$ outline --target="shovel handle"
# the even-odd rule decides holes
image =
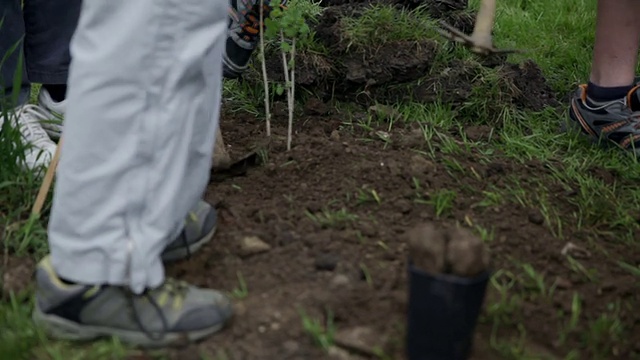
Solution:
[[[56,170],[60,155],[60,150],[63,143],[63,138],[61,137],[58,143],[56,150],[52,159],[47,169],[45,176],[41,185],[32,209],[32,215],[39,216],[45,200],[51,186]]]
[[[496,0],[482,0],[476,20],[472,37],[475,41],[479,42],[481,46],[486,46],[490,48],[492,47],[492,31],[494,26],[496,7]]]

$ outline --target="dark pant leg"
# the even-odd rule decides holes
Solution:
[[[21,75],[21,85],[20,96],[17,103],[6,103],[11,100],[10,96],[12,92],[14,81],[19,73],[17,73],[19,56],[22,52],[23,47],[21,41],[25,33],[25,27],[21,5],[21,0],[0,0],[0,20],[1,24],[0,29],[0,107],[4,107],[5,105],[16,106],[27,101],[29,97],[30,89],[25,67],[23,65],[23,71]],[[16,47],[19,42],[21,44]],[[9,52],[13,49],[13,52]]]
[[[24,15],[26,32],[25,43],[25,55],[29,80],[34,83],[51,84],[66,84],[67,80],[70,61],[69,44],[76,28],[82,4],[82,0],[26,0],[24,4]]]

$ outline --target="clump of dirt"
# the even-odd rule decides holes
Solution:
[[[341,54],[338,58],[333,58],[311,53],[300,53],[296,62],[298,66],[296,70],[296,85],[304,86],[315,93],[332,92],[336,98],[351,97],[355,94],[373,88],[382,88],[389,85],[417,81],[417,74],[424,74],[430,69],[437,53],[437,47],[435,41],[425,40],[420,42],[406,41],[395,41],[384,44],[376,48],[363,48]],[[267,64],[270,80],[284,82],[284,76],[282,58],[277,53],[267,59]]]
[[[400,4],[406,7],[411,9],[415,8],[419,6],[423,6],[427,8],[430,15],[436,18],[441,18],[452,12],[466,9],[468,6],[468,0],[430,0],[426,1],[414,0],[395,0],[395,3]]]
[[[19,257],[10,256],[0,258],[0,300],[10,299],[11,294],[17,295],[22,293],[27,290],[31,286],[31,282],[35,268],[35,263],[31,258],[25,257]]]
[[[506,64],[498,69],[497,73],[500,79],[500,91],[508,95],[511,99],[511,103],[520,109],[526,109],[536,111],[542,110],[548,106],[557,106],[559,104],[553,91],[547,82],[539,66],[531,60],[527,60],[520,64]]]
[[[426,40],[421,42],[405,41],[395,41],[384,44],[374,49],[361,49],[346,54],[342,62],[343,66],[338,68],[341,74],[344,74],[347,81],[347,90],[352,85],[379,86],[416,80],[416,74],[426,73],[433,63],[436,54],[437,44],[432,41]]]
[[[430,0],[426,1],[410,0],[321,0],[320,5],[321,7],[332,8],[345,5],[364,4],[368,5],[375,4],[386,4],[397,5],[403,8],[410,9],[414,9],[420,6],[425,7],[432,16],[436,18],[441,18],[452,12],[466,9],[468,5],[468,0]]]
[[[455,11],[446,13],[439,17],[441,20],[454,27],[466,34],[471,34],[474,28],[475,24],[475,18],[476,14],[465,10]]]
[[[296,85],[302,86],[310,89],[319,84],[327,84],[333,77],[335,70],[329,58],[318,54],[312,53],[299,52],[296,56],[296,73],[295,78]],[[275,54],[267,58],[266,64],[269,74],[270,81],[277,81],[281,82],[285,81],[284,72],[284,68],[281,54]]]
[[[458,60],[454,60],[448,65],[437,70],[432,70],[428,76],[419,80],[415,80],[408,83],[385,87],[377,87],[370,90],[371,98],[383,103],[395,103],[411,101],[422,103],[432,103],[438,101],[449,104],[454,108],[462,104],[473,95],[474,81],[481,74],[482,69],[478,63]]]
[[[490,69],[475,61],[467,60],[453,60],[447,64],[435,64],[438,48],[434,41],[426,40],[420,42],[406,41],[389,42],[374,49],[359,49],[344,54],[332,63],[325,57],[317,54],[301,54],[300,58],[304,60],[296,71],[296,84],[324,99],[330,98],[342,101],[354,101],[364,106],[370,106],[377,103],[390,104],[409,101],[426,103],[441,101],[456,107],[468,102],[470,97],[475,97],[484,103],[487,95],[494,95],[496,100],[488,104],[496,106],[490,109],[497,114],[506,106],[512,105],[519,106],[523,109],[540,110],[546,106],[554,106],[558,104],[552,96],[553,92],[535,65],[530,65],[528,61],[521,65],[510,65],[498,67],[494,75],[490,74]],[[274,56],[267,60],[271,80],[284,81],[282,62],[280,58]],[[542,94],[536,98],[529,98],[531,93]],[[522,82],[522,73],[530,82]]]
[[[454,109],[464,105],[471,108],[467,111],[470,117],[478,113],[478,108],[474,106],[473,98],[482,103],[485,118],[497,118],[506,106],[538,111],[547,106],[558,106],[554,94],[538,66],[533,61],[526,61],[520,64],[507,63],[504,56],[481,58],[453,59],[448,62],[437,61],[447,49],[434,40],[426,39],[417,41],[395,40],[372,45],[354,43],[346,34],[341,19],[360,17],[370,3],[366,2],[349,2],[342,5],[327,7],[314,27],[316,34],[315,39],[329,50],[327,54],[303,51],[298,54],[296,74],[296,84],[321,98],[356,102],[367,107],[377,103],[388,104],[409,101],[426,103],[440,101],[451,105]],[[466,32],[472,32],[474,17],[464,10],[467,1],[433,1],[431,10],[433,17],[442,19]],[[284,75],[281,54],[274,53],[267,56],[268,77],[274,81],[284,82]],[[260,81],[261,77],[254,73],[254,81]],[[464,106],[459,114],[466,117]]]
[[[466,229],[458,227],[448,227],[440,230],[430,223],[423,223],[411,229],[408,233],[409,254],[412,262],[415,266],[423,271],[435,274],[450,274],[462,277],[474,277],[487,270],[489,265],[489,253],[481,239]]]

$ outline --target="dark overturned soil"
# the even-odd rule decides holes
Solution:
[[[296,53],[296,85],[310,90],[323,101],[337,100],[351,102],[365,106],[380,103],[390,104],[409,101],[424,103],[439,101],[455,108],[463,106],[468,98],[480,92],[485,96],[494,96],[493,101],[487,102],[498,107],[487,109],[489,117],[499,114],[505,104],[511,104],[523,109],[540,110],[547,106],[559,106],[539,67],[529,60],[521,64],[507,64],[505,56],[493,56],[473,59],[442,61],[442,58],[450,55],[451,48],[442,47],[433,39],[425,38],[418,41],[394,40],[373,44],[355,44],[344,29],[342,19],[349,17],[359,17],[371,4],[392,4],[398,7],[410,8],[411,0],[381,0],[377,1],[332,1],[313,25],[316,40],[328,50],[328,54],[311,51]],[[466,1],[427,1],[431,14],[468,33],[472,32],[474,17],[466,9]],[[284,82],[282,57],[280,53],[267,54],[267,71],[270,81]],[[257,86],[262,86],[262,74],[256,71],[248,71],[244,80]],[[486,76],[495,76],[499,81],[492,83],[494,87],[488,87]],[[489,75],[489,69],[495,70]]]
[[[575,291],[583,296],[581,331],[618,300],[638,304],[637,281],[610,259],[621,259],[634,263],[640,256],[614,241],[604,243],[610,258],[591,247],[587,233],[578,229],[569,220],[576,207],[569,201],[576,191],[544,178],[552,205],[566,212],[562,241],[553,236],[539,209],[524,207],[513,200],[501,205],[479,206],[492,186],[503,188],[519,183],[527,194],[539,191],[538,179],[552,173],[546,165],[536,161],[521,163],[504,160],[497,153],[490,159],[476,151],[446,155],[437,141],[427,144],[418,126],[367,130],[346,128],[347,117],[366,120],[371,104],[403,101],[428,102],[440,101],[455,108],[461,123],[467,123],[464,133],[451,133],[460,142],[464,136],[476,142],[499,138],[500,123],[495,121],[505,105],[535,111],[560,105],[537,65],[529,60],[515,65],[498,58],[482,62],[455,60],[445,64],[436,63],[436,44],[431,40],[384,43],[374,48],[345,47],[339,21],[342,16],[358,16],[371,1],[325,0],[326,10],[316,26],[317,38],[331,50],[331,57],[302,53],[298,59],[297,85],[313,92],[296,116],[293,150],[285,151],[286,107],[283,102],[273,104],[273,139],[266,149],[264,123],[247,114],[224,112],[221,127],[233,158],[238,158],[259,147],[262,162],[230,177],[214,173],[206,198],[220,210],[220,228],[215,240],[193,259],[170,267],[169,273],[201,285],[229,290],[239,287],[238,275],[247,282],[248,297],[237,300],[237,318],[225,331],[197,346],[178,352],[181,359],[196,358],[202,350],[214,355],[225,352],[229,359],[368,359],[377,347],[394,359],[403,359],[407,304],[407,231],[418,224],[428,223],[482,227],[495,232],[490,247],[493,268],[523,273],[519,263],[527,263],[546,278],[546,288],[555,287],[555,294],[548,303],[525,297],[521,309],[503,318],[525,325],[528,341],[524,348],[552,358],[564,358],[568,349],[580,348],[582,358],[597,358],[587,340],[571,333],[563,345],[558,343],[559,312],[570,313]],[[301,311],[326,324],[329,313],[337,330],[336,343],[343,343],[355,336],[362,344],[351,347],[351,355],[324,353],[302,325]],[[632,338],[594,345],[605,349],[606,358],[626,359],[639,351],[640,332],[630,330],[640,319],[631,308],[623,307],[618,314]],[[456,1],[430,1],[432,13],[470,32],[473,18],[465,12],[466,2]],[[561,252],[568,240],[591,253],[578,259],[586,269],[596,269],[598,276],[593,282],[577,275]],[[493,322],[479,322],[473,359],[500,359],[489,347]],[[452,210],[438,218],[430,201],[439,190],[453,190],[456,194]],[[267,63],[271,80],[282,80],[281,59],[274,55]],[[352,103],[361,110],[347,116],[330,104],[335,100]],[[486,108],[465,107],[467,99],[493,97]],[[500,338],[518,338],[518,328],[501,325]],[[488,89],[482,77],[492,67],[498,80]],[[533,287],[518,284],[512,293],[531,294]],[[240,244],[252,237],[261,240],[252,250]],[[437,162],[424,155],[430,145],[436,148]],[[605,178],[616,179],[607,169],[593,169]],[[491,287],[486,298],[491,302],[501,298]],[[411,0],[392,3],[411,7]],[[488,318],[485,306],[481,319]],[[479,117],[490,121],[478,124]]]

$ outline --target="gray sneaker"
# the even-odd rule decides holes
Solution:
[[[217,226],[217,212],[211,205],[206,202],[201,200],[190,212],[185,221],[185,225],[179,236],[167,246],[161,256],[164,262],[171,262],[188,258],[205,244],[209,242],[215,233]]]
[[[116,337],[125,344],[142,347],[162,347],[176,345],[181,345],[202,339],[222,329],[233,314],[232,306],[230,300],[219,292],[195,287],[186,283],[168,279],[159,287],[137,296],[123,287],[111,286],[87,286],[64,283],[54,272],[48,255],[38,265],[36,272],[36,302],[33,317],[34,322],[52,338],[60,340],[85,341],[98,339],[104,337]]]
[[[223,57],[223,74],[225,78],[230,79],[239,78],[247,68],[253,52],[257,48],[259,41],[260,27],[260,0],[230,0],[230,14],[225,51]],[[268,18],[271,10],[270,0],[264,0],[263,18]],[[285,8],[287,0],[279,0],[281,8]]]
[[[639,157],[640,157],[640,113],[636,107],[639,86],[635,86],[626,97],[613,101],[598,103],[587,98],[587,85],[582,84],[574,93],[571,99],[567,127],[576,130],[596,143],[603,145],[614,145]]]

